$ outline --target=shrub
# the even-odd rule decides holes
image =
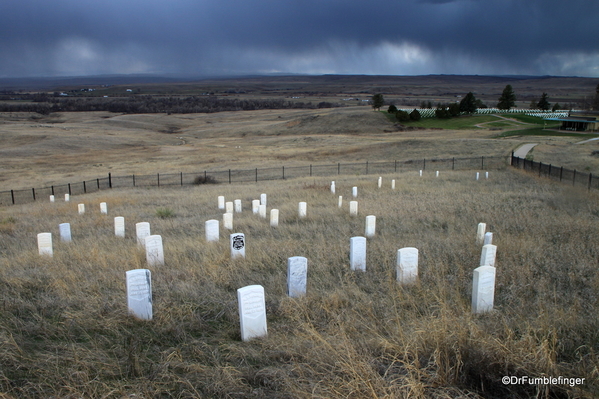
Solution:
[[[410,119],[408,112],[402,110],[398,110],[395,115],[396,115],[397,120],[401,122],[409,121]]]
[[[194,184],[198,185],[203,184],[217,184],[218,182],[214,177],[210,176],[199,175],[201,176],[197,176],[194,180]]]
[[[158,208],[156,211],[156,216],[163,219],[175,217],[175,214],[173,210],[169,208]]]
[[[450,113],[449,112],[446,108],[438,107],[435,111],[435,116],[440,119],[446,119],[451,117]]]

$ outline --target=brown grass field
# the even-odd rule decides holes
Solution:
[[[397,131],[385,116],[365,106],[316,110],[281,110],[247,111],[181,115],[152,114],[130,115],[103,113],[60,113],[43,116],[35,114],[0,114],[0,191],[42,187],[104,177],[111,173],[116,176],[138,174],[215,171],[302,165],[372,161],[507,155],[523,143],[532,142],[540,143],[532,152],[535,160],[599,174],[599,158],[592,153],[599,147],[599,141],[574,145],[583,139],[576,137],[519,137],[497,138],[501,130],[487,128],[462,130],[431,130]]]
[[[594,239],[599,233],[598,193],[575,189],[511,169],[491,171],[489,180],[475,181],[472,171],[443,172],[437,179],[432,171],[419,178],[417,172],[383,176],[383,189],[376,190],[376,176],[336,176],[337,193],[345,198],[344,208],[337,208],[337,196],[328,191],[329,178],[312,178],[254,184],[212,185],[178,188],[112,190],[73,198],[73,202],[40,202],[3,208],[0,215],[0,324],[2,333],[0,391],[5,398],[197,398],[201,397],[328,398],[565,398],[594,397],[599,394],[598,254]],[[141,322],[127,315],[124,275],[127,270],[147,267],[144,254],[135,246],[134,223],[150,221],[152,233],[164,236],[166,266],[153,268],[154,321]],[[481,247],[475,243],[476,225],[485,221],[498,247],[495,310],[489,314],[473,316],[470,307],[472,270],[478,266]],[[240,338],[235,289],[254,283],[265,286],[269,336],[244,343]],[[228,237],[222,226],[220,243],[205,243],[203,226],[206,219],[222,219],[216,205],[216,196],[243,200],[244,212],[234,216],[234,231],[247,234],[247,259],[231,261],[228,254]],[[350,272],[348,264],[349,238],[364,234],[364,216],[377,215],[377,236],[368,240],[367,272]],[[286,258],[306,255],[309,263],[308,295],[298,300],[285,295]],[[414,286],[398,286],[394,270],[396,250],[411,245],[420,250],[420,279]],[[510,376],[585,378],[583,385],[503,385],[501,377]],[[280,227],[275,229],[248,208],[263,191],[269,195],[269,208],[280,208]],[[37,255],[36,234],[45,230],[54,234],[54,258]],[[349,217],[347,203],[353,185],[359,186],[359,217]],[[58,240],[58,223],[71,222],[74,242],[69,245]],[[119,240],[113,234],[113,216],[125,216],[127,237]],[[297,202],[308,202],[308,219],[297,218]],[[108,202],[109,216],[99,214],[100,201]],[[77,202],[87,204],[87,214],[77,215]],[[172,217],[160,218],[158,209],[172,210]],[[396,191],[389,188],[392,177],[398,181]]]
[[[345,175],[252,183],[106,190],[51,204],[45,199],[30,204],[0,207],[0,398],[590,398],[599,397],[599,253],[595,241],[599,233],[599,194],[507,167],[491,171],[489,180],[474,181],[474,171],[442,171],[438,179],[430,169],[420,178],[416,172],[383,175],[383,188],[376,189],[377,175]],[[530,154],[535,160],[599,174],[599,162],[593,154],[599,141],[579,145],[580,137],[522,136],[496,138],[503,130],[486,128],[409,130],[398,131],[384,115],[363,105],[332,109],[247,111],[180,115],[154,114],[131,115],[104,113],[0,114],[0,191],[62,184],[113,175],[195,172],[349,162],[508,155],[522,143],[540,143]],[[147,267],[144,254],[135,243],[135,222],[150,221],[152,232],[164,238],[166,266],[152,267],[154,319],[147,323],[126,314],[125,271]],[[481,248],[475,241],[477,223],[485,222],[498,247],[495,311],[478,316],[471,313],[472,270],[478,266]],[[235,290],[250,284],[265,286],[269,337],[241,342]],[[204,241],[204,221],[221,218],[216,196],[243,200],[244,211],[234,216],[234,231],[247,234],[247,259],[231,261],[228,252],[228,233],[222,227],[218,244]],[[368,240],[366,273],[349,271],[349,238],[364,234],[364,216],[377,215],[377,236]],[[286,259],[292,256],[308,257],[308,294],[295,300],[286,296]],[[394,269],[397,249],[410,246],[420,249],[419,281],[411,286],[397,285]],[[503,376],[585,378],[579,385],[503,384]],[[280,226],[275,229],[251,211],[251,202],[266,192],[270,208],[280,208]],[[37,255],[36,234],[53,232],[54,257]],[[352,186],[359,186],[359,217],[350,217],[348,209]],[[58,223],[71,222],[73,243],[59,242]],[[127,235],[123,240],[114,236],[114,216],[125,216]],[[432,91],[434,80],[410,89],[419,98]],[[329,98],[349,94],[338,88],[318,87]],[[308,202],[308,218],[297,218],[298,201]],[[570,79],[553,82],[565,98]],[[99,214],[99,202],[107,201],[109,216]],[[77,215],[77,203],[86,203],[87,214]],[[492,93],[506,84],[501,79],[486,91]],[[391,96],[401,86],[399,81],[386,87]],[[453,94],[460,82],[438,92]],[[330,180],[336,180],[337,194],[329,193]],[[579,94],[591,84],[571,86]],[[343,195],[344,207],[337,208],[337,196]],[[390,179],[397,179],[396,191],[390,188]]]

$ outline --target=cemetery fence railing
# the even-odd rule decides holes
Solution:
[[[570,169],[541,162],[537,162],[515,156],[512,154],[510,164],[511,166],[533,173],[538,174],[539,177],[546,177],[553,180],[579,187],[585,187],[589,190],[594,189],[599,189],[599,176],[596,176],[591,173],[582,172],[575,169]]]
[[[397,173],[422,170],[484,170],[505,168],[506,164],[506,155],[463,158],[457,158],[381,161],[371,162],[315,164],[300,166],[285,166],[268,168],[232,169],[213,171],[166,173],[160,173],[149,175],[138,175],[114,176],[110,173],[104,177],[73,183],[54,185],[38,188],[0,191],[0,205],[13,205],[29,203],[39,199],[47,201],[50,195],[54,195],[57,201],[64,198],[64,194],[79,195],[113,188],[174,186],[195,185],[209,183],[239,183],[318,176],[380,174]]]

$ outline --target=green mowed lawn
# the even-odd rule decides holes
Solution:
[[[488,128],[497,128],[514,129],[503,133],[497,137],[529,135],[558,136],[595,137],[594,135],[579,133],[569,133],[545,129],[556,129],[560,123],[548,122],[540,117],[518,114],[503,114],[501,115],[484,115],[462,116],[448,119],[430,118],[423,118],[418,121],[410,121],[401,123],[407,126],[426,128],[436,128],[458,130]],[[394,115],[384,112],[391,122],[398,122]],[[530,124],[530,126],[520,125],[516,121]],[[503,118],[511,119],[515,122],[511,122]],[[476,126],[483,124],[483,126]]]

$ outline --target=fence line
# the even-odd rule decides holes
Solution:
[[[482,156],[469,158],[425,159],[401,161],[388,161],[352,163],[318,164],[288,167],[284,166],[273,168],[257,168],[242,170],[232,170],[168,173],[159,173],[151,175],[138,175],[114,176],[110,173],[105,177],[74,183],[70,183],[39,188],[4,191],[0,192],[0,205],[11,205],[29,203],[42,198],[46,200],[50,196],[79,195],[112,188],[164,186],[178,186],[211,183],[229,183],[254,182],[302,177],[359,174],[380,174],[401,172],[431,168],[435,170],[445,170],[498,169],[506,166],[506,156]]]
[[[592,188],[599,189],[599,176],[595,176],[591,173],[587,173],[558,166],[554,166],[551,164],[546,164],[541,162],[537,162],[514,156],[512,152],[510,165],[517,168],[539,174],[537,175],[547,177],[553,180],[558,181],[576,186],[586,187],[589,191]]]

